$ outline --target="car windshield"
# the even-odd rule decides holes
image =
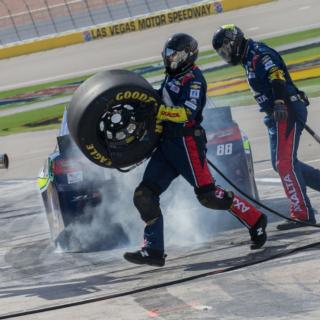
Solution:
[[[69,133],[69,131],[67,123],[67,109],[65,108],[64,112],[63,117],[60,128],[59,135],[60,136],[68,135]]]

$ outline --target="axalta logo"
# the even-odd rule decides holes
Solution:
[[[250,207],[245,204],[245,203],[241,201],[236,197],[234,197],[233,202],[233,207],[241,211],[241,213],[245,213],[249,211],[250,209]]]
[[[129,91],[129,90],[127,91],[120,92],[116,95],[116,99],[117,101],[128,100],[136,100],[148,103],[152,102],[156,102],[156,99],[153,97],[145,93],[138,91]]]
[[[255,97],[256,100],[258,104],[262,104],[268,100],[268,98],[264,95],[259,96]]]
[[[295,212],[302,212],[302,210],[299,198],[298,198],[296,189],[290,176],[290,174],[287,174],[283,179],[287,193],[288,193],[291,203],[293,206]]]

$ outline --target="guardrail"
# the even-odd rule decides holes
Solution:
[[[168,9],[183,5],[187,5],[200,2],[202,0],[0,0],[0,45],[61,33],[104,23],[106,23]]]

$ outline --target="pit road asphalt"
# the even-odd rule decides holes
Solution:
[[[247,261],[253,258],[246,245],[214,252],[208,257],[203,253],[229,245],[232,239],[237,245],[248,238],[246,231],[241,229],[214,237],[207,244],[197,243],[184,248],[168,247],[168,266],[162,271],[148,267],[134,267],[124,262],[121,257],[123,249],[112,252],[99,252],[88,254],[60,254],[53,251],[50,245],[48,228],[39,196],[36,190],[35,178],[47,154],[53,150],[57,130],[23,134],[0,138],[0,152],[7,152],[11,160],[10,170],[0,170],[0,280],[0,316],[7,313],[62,303],[114,292],[119,292],[157,283],[169,277],[178,279],[195,272],[206,272],[218,267],[223,268],[227,262],[239,262],[241,256]],[[320,318],[319,249],[313,248],[279,259],[227,273],[105,301],[22,317],[21,319],[120,319],[211,319],[308,319],[315,320]],[[4,85],[33,81],[106,65],[109,61],[100,64],[94,59],[107,51],[108,43],[119,51],[122,43],[123,62],[138,57],[137,50],[141,52],[141,42],[147,43],[150,39],[150,47],[144,51],[158,56],[159,49],[155,50],[154,46],[161,44],[168,35],[186,27],[194,29],[205,19],[159,28],[156,41],[147,33],[139,33],[67,48],[1,62],[2,66],[6,63],[15,65],[14,74],[10,73],[7,82],[2,80]],[[271,34],[281,29],[297,29],[318,23],[319,2],[315,1],[282,1],[212,17],[214,23],[238,22],[253,34]],[[261,198],[266,203],[282,210],[287,210],[287,205],[279,179],[271,168],[266,131],[262,123],[262,116],[255,106],[233,108],[233,117],[248,135],[252,145],[256,177]],[[308,228],[298,234],[279,234],[271,223],[270,230],[271,238],[266,250],[293,242],[292,246],[319,240],[319,233]],[[301,142],[299,158],[320,169],[319,145],[305,132]],[[320,99],[312,99],[308,124],[317,132],[320,113],[319,105]],[[139,42],[139,50],[133,45],[129,58],[126,41],[148,36]],[[309,195],[316,209],[320,207],[319,193],[310,190]],[[90,64],[77,61],[81,55],[90,56]],[[78,51],[74,66],[70,63],[73,53]],[[19,70],[18,62],[23,62],[23,67]],[[203,26],[201,31],[205,33],[208,27]],[[280,14],[286,23],[280,21]],[[118,63],[110,57],[111,63]]]

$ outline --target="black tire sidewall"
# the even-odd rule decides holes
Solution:
[[[71,134],[79,147],[86,157],[97,165],[105,167],[118,168],[128,167],[141,161],[146,157],[151,154],[157,143],[158,136],[155,132],[155,114],[161,102],[159,97],[154,89],[141,77],[135,74],[130,74],[130,84],[126,78],[116,79],[114,87],[111,81],[106,89],[88,102],[87,95],[85,103],[79,103],[80,107],[73,105],[68,110],[68,124]],[[119,103],[123,104],[127,104],[138,107],[143,103],[150,109],[151,118],[144,122],[145,133],[143,141],[137,140],[131,142],[124,148],[120,148],[117,150],[109,150],[98,131],[100,121],[105,112]],[[81,96],[86,95],[85,90],[90,90],[90,86],[86,85],[76,97],[76,101],[81,101]],[[132,84],[132,80],[138,80]]]

